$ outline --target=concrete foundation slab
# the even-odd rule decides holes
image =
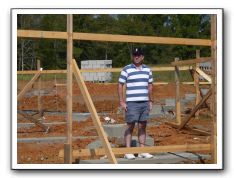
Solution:
[[[119,164],[182,164],[187,162],[191,162],[192,163],[201,159],[210,160],[212,156],[208,155],[200,154],[184,153],[176,153],[176,155],[174,154],[164,153],[166,154],[156,154],[155,153],[154,158],[149,159],[141,158],[137,158],[133,160],[129,160],[122,158],[117,158],[118,165]],[[102,159],[98,160],[80,160],[79,164],[109,164],[109,160],[107,159]]]
[[[185,99],[191,101],[191,100],[195,100],[196,96],[196,94],[185,94]]]
[[[123,136],[125,131],[127,127],[127,125],[125,124],[111,124],[107,125],[103,125],[103,127],[108,137],[119,137]]]
[[[148,146],[154,146],[154,139],[152,137],[148,136],[146,136],[146,140],[145,145]],[[140,145],[138,139],[138,137],[137,136],[133,136],[132,139],[132,140],[131,146],[134,147],[139,147]],[[125,146],[125,143],[123,135],[122,137],[120,137],[116,138],[116,144],[120,146]]]
[[[67,137],[40,137],[38,138],[19,138],[18,137],[17,142],[26,143],[30,143],[34,142],[41,143],[65,143],[67,141]],[[74,140],[81,139],[85,139],[89,138],[89,139],[91,138],[96,139],[99,137],[97,136],[79,136],[71,138]]]
[[[168,106],[175,106],[175,99],[173,99],[169,98],[171,99],[165,99],[165,105]]]
[[[102,141],[100,140],[95,140],[95,141],[87,145],[86,148],[91,149],[102,148],[103,146]],[[111,143],[110,144],[112,148],[116,146],[115,145]]]

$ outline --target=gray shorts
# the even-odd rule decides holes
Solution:
[[[127,123],[142,122],[146,122],[149,117],[149,102],[147,101],[143,101],[141,102],[127,102],[127,112],[125,112],[125,119]]]

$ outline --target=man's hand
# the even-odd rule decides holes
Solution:
[[[127,110],[127,106],[125,102],[124,101],[120,101],[120,105],[122,109],[123,108],[126,112]]]

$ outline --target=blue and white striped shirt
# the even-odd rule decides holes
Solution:
[[[154,83],[153,82],[152,72],[149,67],[143,64],[142,63],[141,69],[135,68],[137,67],[133,64],[128,64],[130,65],[125,66],[121,72],[119,79],[119,83],[124,84],[126,83],[126,100],[127,102],[132,101],[147,101],[149,100],[148,91],[148,84]]]

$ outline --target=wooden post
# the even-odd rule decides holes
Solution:
[[[181,111],[180,96],[180,87],[179,74],[179,70],[178,66],[175,66],[175,76],[176,90],[176,94],[175,98],[176,102],[176,120],[177,124],[181,124]],[[175,58],[175,62],[180,60],[179,59],[179,58]]]
[[[73,18],[72,14],[68,14],[67,17],[67,96],[66,100],[67,104],[67,143],[64,145],[65,149],[64,149],[66,153],[65,154],[67,157],[69,154],[69,157],[65,158],[64,161],[67,164],[71,164],[72,162],[72,65],[73,47],[73,39],[72,35],[73,31]]]
[[[211,87],[212,91],[211,104],[211,109],[212,115],[213,125],[211,137],[211,149],[212,147],[211,157],[213,164],[216,164],[217,162],[217,123],[216,116],[217,118],[216,110],[217,112],[216,103],[216,86],[216,77],[217,59],[217,15],[211,15],[211,54],[212,60],[212,73],[211,71],[212,81]]]
[[[200,102],[201,98],[201,95],[199,87],[199,76],[197,72],[196,71],[197,68],[199,68],[199,63],[196,63],[194,70],[194,82],[196,93],[196,98],[195,105],[196,105]],[[196,50],[196,58],[200,58],[200,50]],[[199,110],[198,110],[195,115],[195,119],[198,119],[199,117]]]
[[[42,107],[41,92],[41,74],[38,80],[38,92],[39,90],[38,97],[38,110],[41,115],[42,111]],[[37,60],[37,70],[40,71],[41,71],[41,65],[40,60]]]
[[[106,154],[111,163],[116,164],[117,164],[117,161],[114,154],[113,153],[109,142],[107,138],[107,136],[102,126],[98,115],[95,107],[93,103],[90,95],[85,84],[79,69],[77,65],[75,60],[73,60],[73,71],[80,89],[86,105],[91,115],[93,122],[98,133],[98,135],[102,142],[105,149]]]

